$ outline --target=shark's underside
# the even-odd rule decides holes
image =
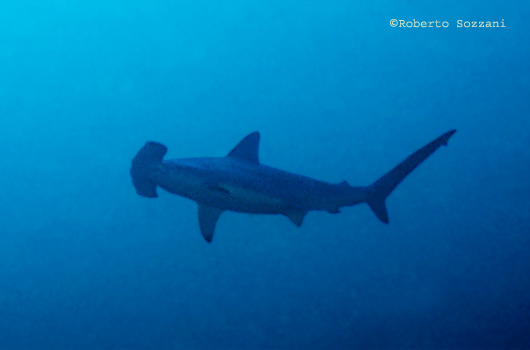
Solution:
[[[306,213],[312,210],[322,210],[337,214],[342,206],[350,206],[365,202],[382,222],[388,223],[388,216],[384,200],[404,178],[442,145],[446,145],[448,140],[457,131],[452,129],[418,150],[374,183],[363,187],[353,187],[344,181],[338,184],[333,184],[290,173],[260,164],[258,156],[259,132],[248,134],[226,157],[210,158],[196,158],[169,160],[162,160],[168,149],[158,142],[147,142],[132,161],[131,174],[134,185],[138,194],[147,197],[157,197],[156,188],[158,186],[172,193],[189,198],[197,202],[199,206],[198,214],[202,234],[208,242],[212,241],[216,223],[221,213],[227,210],[246,213],[269,214],[282,214],[288,217],[295,225],[300,226]]]

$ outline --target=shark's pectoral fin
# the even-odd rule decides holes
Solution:
[[[307,212],[303,210],[296,208],[292,208],[288,210],[283,214],[286,216],[298,227],[300,227]]]
[[[217,221],[223,210],[199,204],[198,210],[199,222],[201,230],[203,236],[207,242],[211,242],[213,237],[214,232]]]

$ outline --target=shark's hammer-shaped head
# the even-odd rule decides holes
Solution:
[[[149,141],[144,146],[133,159],[130,172],[137,194],[147,197],[157,197],[156,188],[156,184],[152,181],[153,171],[162,161],[163,158],[167,151],[167,147],[160,143]]]

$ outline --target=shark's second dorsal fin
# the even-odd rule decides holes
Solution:
[[[260,136],[259,132],[253,132],[247,136],[237,144],[227,156],[228,157],[233,157],[259,164],[259,157],[258,153]]]

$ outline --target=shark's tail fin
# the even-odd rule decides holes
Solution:
[[[163,158],[167,151],[167,147],[157,142],[148,142],[139,151],[132,161],[132,166],[130,171],[134,186],[135,186],[137,194],[147,197],[157,197],[156,188],[156,184],[153,180],[153,176],[157,166],[161,163]]]
[[[371,185],[366,187],[366,202],[378,218],[385,223],[389,223],[388,215],[385,203],[385,200],[403,179],[409,174],[420,164],[438,149],[442,145],[447,145],[448,140],[457,130],[452,130],[447,132],[415,152]]]

